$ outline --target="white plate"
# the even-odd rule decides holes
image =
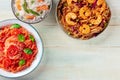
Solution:
[[[41,60],[43,52],[43,44],[40,36],[36,29],[32,26],[28,24],[22,22],[16,19],[8,19],[10,20],[5,20],[0,22],[0,27],[10,24],[14,24],[15,23],[19,24],[31,33],[35,38],[38,50],[38,52],[36,56],[34,61],[32,62],[31,66],[26,69],[16,73],[8,72],[2,69],[0,69],[0,75],[5,77],[14,78],[23,76],[31,72],[37,67]]]

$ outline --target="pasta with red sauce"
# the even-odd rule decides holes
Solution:
[[[0,68],[1,68],[7,71],[15,73],[25,69],[29,67],[32,63],[35,58],[36,55],[38,51],[36,43],[34,36],[20,25],[18,24],[9,24],[11,25],[2,26],[0,29]]]

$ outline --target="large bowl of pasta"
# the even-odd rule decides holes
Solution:
[[[33,71],[39,64],[41,60],[43,52],[43,46],[41,38],[39,34],[36,30],[35,28],[28,24],[27,24],[15,19],[11,19],[9,20],[5,20],[0,22],[0,75],[5,77],[12,78],[20,77],[25,75]]]

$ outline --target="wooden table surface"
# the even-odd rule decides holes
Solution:
[[[109,25],[107,29],[101,34],[96,38],[86,41],[77,40],[67,36],[58,25],[55,18],[55,10],[56,4],[58,0],[53,0],[53,7],[51,12],[47,18],[45,20],[40,23],[33,25],[39,32],[43,40],[44,44],[44,55],[40,64],[35,71],[34,71],[28,75],[25,76],[20,78],[14,79],[10,79],[2,77],[0,77],[0,80],[120,80],[120,1],[118,0],[107,0],[112,12],[112,17]],[[15,18],[11,10],[11,1],[9,0],[0,0],[0,21],[4,20],[9,19]]]

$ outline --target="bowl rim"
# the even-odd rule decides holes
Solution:
[[[11,0],[11,5],[12,11],[15,17],[19,20],[25,23],[30,24],[35,24],[41,22],[48,16],[51,11],[53,2],[53,0],[50,0],[50,7],[48,11],[43,18],[40,18],[40,20],[33,22],[28,22],[24,21],[16,16],[15,11],[13,6],[13,2],[16,0]]]
[[[14,23],[16,23],[20,22],[27,25],[33,29],[38,35],[41,42],[41,46],[42,50],[41,48],[42,52],[41,50],[41,56],[36,66],[30,71],[25,74],[18,76],[13,77],[2,75],[0,73],[0,76],[7,78],[12,78],[10,79],[19,78],[25,76],[29,74],[35,70],[40,64],[42,60],[44,51],[44,46],[43,41],[40,34],[39,33],[32,25],[22,22],[16,19],[6,19],[8,20],[4,20],[0,21],[0,23],[7,21],[18,21]],[[8,71],[3,70],[6,72]],[[26,28],[25,29],[28,31]],[[38,47],[38,46],[37,45],[37,47]],[[37,56],[37,55],[36,54],[36,56]],[[33,61],[34,61],[34,60],[33,59]],[[30,66],[29,65],[29,67],[30,67]],[[15,74],[16,74],[16,73],[15,72]]]

